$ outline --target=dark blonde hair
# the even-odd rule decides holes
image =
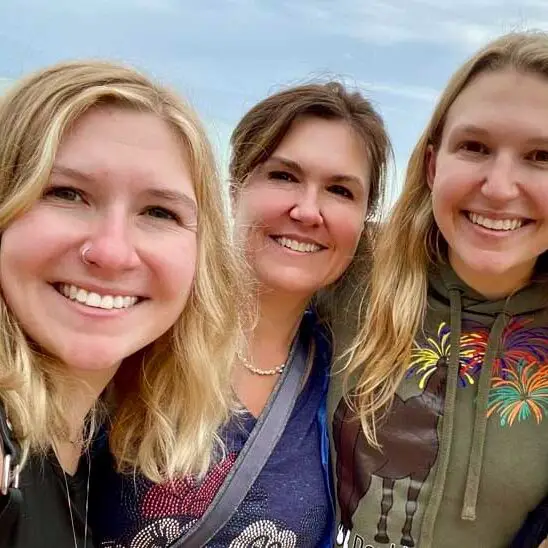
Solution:
[[[138,468],[148,477],[157,481],[176,474],[199,473],[207,470],[220,426],[228,417],[232,404],[230,371],[239,341],[238,314],[240,273],[232,248],[222,189],[212,151],[204,129],[192,109],[174,93],[154,83],[133,69],[105,62],[90,61],[59,64],[35,73],[14,86],[0,100],[0,230],[31,207],[40,196],[48,180],[59,145],[66,131],[86,110],[106,104],[153,113],[166,122],[180,139],[187,152],[199,211],[196,274],[187,303],[178,321],[159,339],[143,350],[132,374],[135,384],[130,391],[122,384],[117,405],[111,415],[111,448],[121,469]],[[25,451],[45,450],[66,431],[65,419],[68,400],[61,395],[62,371],[34,350],[15,318],[0,295],[0,401],[5,406]]]
[[[444,251],[447,245],[434,219],[430,189],[427,183],[427,159],[429,147],[437,148],[440,144],[448,112],[457,97],[479,74],[508,70],[540,75],[548,79],[548,34],[536,32],[510,33],[489,43],[468,60],[450,79],[436,106],[431,119],[413,151],[408,165],[404,187],[390,218],[378,241],[371,279],[371,290],[362,326],[346,364],[346,378],[348,388],[357,375],[359,380],[349,402],[356,405],[367,440],[371,445],[377,445],[376,430],[376,419],[386,411],[408,367],[414,339],[423,321],[427,303],[428,271],[431,266],[445,260]]]
[[[370,173],[370,184],[366,222],[355,256],[343,276],[332,286],[321,291],[315,297],[315,304],[321,316],[332,328],[335,322],[345,325],[345,320],[354,316],[354,295],[362,296],[367,282],[372,245],[378,223],[372,220],[379,211],[385,191],[387,171],[392,152],[390,140],[381,117],[366,98],[360,92],[347,90],[343,84],[333,81],[326,83],[313,83],[289,88],[268,97],[249,110],[237,125],[231,137],[232,152],[229,169],[232,196],[236,200],[249,175],[270,157],[290,130],[293,123],[298,117],[315,117],[323,120],[345,121],[363,143],[369,161]],[[348,332],[349,325],[344,328]]]

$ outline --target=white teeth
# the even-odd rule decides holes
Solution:
[[[469,220],[473,223],[484,227],[492,230],[507,231],[511,231],[515,230],[519,228],[523,225],[524,220],[520,218],[512,219],[493,219],[486,217],[484,217],[476,213],[470,212],[469,211],[468,216]]]
[[[92,292],[88,294],[85,302],[87,306],[96,307],[100,307],[101,303],[102,300],[100,295]],[[79,293],[80,295],[80,293],[81,289]]]
[[[88,291],[70,284],[61,284],[59,288],[60,293],[71,300],[73,300],[90,307],[101,308],[109,310],[114,308],[117,309],[128,308],[136,304],[138,300],[136,296],[104,295],[102,296],[97,293]]]
[[[110,295],[107,295],[101,298],[101,308],[108,309],[112,309],[114,304],[114,297]]]
[[[82,289],[78,289],[76,296],[76,300],[81,303],[86,303],[87,301],[87,297],[88,293],[86,290]]]
[[[301,242],[284,237],[275,238],[275,241],[284,247],[297,251],[304,253],[308,253],[315,252],[321,250],[321,246],[313,243],[309,243]]]

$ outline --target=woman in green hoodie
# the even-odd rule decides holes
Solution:
[[[535,33],[505,35],[486,46],[461,67],[450,81],[410,159],[404,190],[378,243],[362,329],[345,364],[345,371],[331,383],[329,408],[333,456],[337,485],[337,545],[350,547],[499,548],[508,545],[529,511],[541,501],[548,490],[548,291],[546,284],[548,239],[548,35]]]

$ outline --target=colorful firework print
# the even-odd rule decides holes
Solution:
[[[529,318],[517,317],[511,319],[502,333],[499,352],[493,363],[491,388],[487,413],[488,417],[498,416],[501,427],[509,427],[518,422],[533,420],[539,425],[548,410],[548,328],[543,327],[531,328],[526,325],[533,321]],[[424,342],[416,342],[407,376],[419,376],[419,388],[423,390],[429,378],[440,366],[448,363],[451,350],[449,325],[441,321],[437,331],[437,337],[428,337]],[[484,359],[488,344],[489,330],[483,325],[473,322],[465,322],[460,340],[459,365],[459,385],[464,388],[475,383],[483,366]]]
[[[515,367],[513,366],[504,369],[505,376],[495,376],[492,380],[492,387],[489,398],[488,416],[498,413],[501,427],[512,426],[516,420],[520,422],[533,419],[540,424],[548,410],[548,364],[539,365],[536,361],[527,362],[521,358]]]
[[[423,344],[416,342],[413,351],[407,376],[408,378],[415,375],[419,377],[419,388],[423,391],[428,380],[440,365],[448,365],[451,350],[450,337],[450,326],[442,321],[437,329],[437,338],[428,337]],[[460,338],[459,373],[459,385],[464,387],[475,383],[475,379],[481,369],[486,348],[488,331],[482,326],[478,326],[477,330],[463,333]]]
[[[515,371],[519,363],[537,363],[539,366],[548,365],[548,328],[542,327],[533,328],[526,325],[533,321],[532,318],[516,317],[511,320],[506,327],[503,332],[501,343],[501,351],[494,364],[493,372],[493,376],[505,376],[506,372]]]

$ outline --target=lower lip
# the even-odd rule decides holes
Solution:
[[[131,309],[140,304],[140,302],[128,308],[114,309],[116,308],[107,309],[96,307],[91,307],[74,300],[69,299],[63,295],[53,287],[52,288],[56,294],[72,309],[83,315],[95,318],[118,318],[127,314]]]
[[[475,231],[483,236],[494,238],[506,238],[521,234],[525,228],[526,229],[534,224],[534,222],[530,222],[525,224],[518,228],[513,230],[494,230],[472,222],[466,213],[461,214],[465,219],[468,225],[470,225]]]
[[[274,238],[270,236],[270,238],[278,248],[280,248],[286,252],[287,252],[293,255],[302,257],[305,256],[315,255],[325,250],[322,248],[316,251],[309,252],[305,252],[297,251],[282,245]]]

